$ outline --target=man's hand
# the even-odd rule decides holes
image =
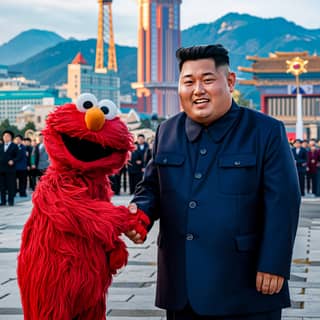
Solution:
[[[9,160],[8,163],[9,166],[13,166],[14,165],[14,161],[13,160]]]
[[[280,276],[262,272],[257,272],[256,281],[256,285],[257,291],[261,292],[263,294],[267,294],[272,295],[276,293],[279,293],[282,287],[284,282],[284,278]]]
[[[145,241],[141,239],[141,236],[139,232],[138,234],[136,230],[131,230],[125,233],[125,235],[132,241],[137,244],[141,244]],[[128,208],[131,214],[137,214],[138,209],[136,204],[134,203],[130,203],[132,204],[129,204]]]

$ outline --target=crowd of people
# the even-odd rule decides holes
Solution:
[[[110,177],[112,189],[115,195],[120,195],[122,189],[126,194],[128,190],[131,196],[134,193],[136,186],[142,178],[144,170],[151,157],[152,142],[147,142],[144,134],[138,134],[135,143],[135,150],[132,151],[128,164],[123,167],[118,174],[114,175]]]
[[[309,140],[303,140],[297,139],[290,142],[298,173],[301,193],[302,196],[308,195],[314,197],[320,197],[320,140],[319,140],[313,138]],[[144,134],[138,134],[135,144],[136,148],[132,153],[128,163],[121,169],[119,173],[110,177],[112,188],[116,196],[120,194],[121,190],[125,193],[129,192],[132,196],[137,184],[139,183],[143,176],[144,169],[151,158],[152,142],[147,143]]]
[[[43,141],[43,136],[40,134],[37,139],[24,138],[20,135],[15,135],[9,130],[4,130],[1,136],[0,143],[0,178],[1,206],[8,205],[13,206],[15,196],[23,197],[27,197],[27,193],[34,191],[38,180],[45,172],[49,164],[49,159]],[[137,184],[142,178],[145,167],[151,157],[152,142],[147,142],[144,134],[138,134],[135,144],[136,149],[132,151],[131,156],[127,164],[121,169],[119,173],[110,177],[112,188],[115,195],[119,195],[121,190],[122,192],[133,194]]]
[[[15,200],[14,202],[16,196],[23,197],[27,197],[28,191],[32,192],[35,189],[38,179],[42,176],[49,165],[49,159],[43,141],[43,137],[40,133],[38,139],[25,138],[20,135],[14,135],[14,133],[9,130],[5,130],[1,135],[0,144],[0,184],[1,200],[0,205],[3,206],[8,205],[13,207]]]
[[[317,139],[304,140],[296,139],[292,144],[292,150],[293,154],[296,164],[299,180],[300,190],[302,196],[305,196],[306,194],[310,195],[314,197],[320,197],[320,139],[317,144]]]
[[[40,134],[37,139],[24,138],[20,135],[14,135],[10,130],[5,130],[2,134],[0,141],[0,179],[1,201],[0,205],[14,205],[14,197],[17,195],[21,197],[27,197],[27,190],[34,191],[38,179],[42,176],[49,165],[49,159],[43,143],[43,136]],[[298,173],[301,193],[302,196],[309,195],[313,197],[320,197],[320,142],[315,139],[305,140],[296,139],[290,142]],[[125,193],[133,194],[137,185],[143,177],[144,170],[151,157],[152,146],[152,142],[147,142],[144,134],[138,134],[135,144],[136,149],[132,151],[128,164],[123,167],[119,173],[110,177],[112,189],[115,195],[120,195],[121,191]]]

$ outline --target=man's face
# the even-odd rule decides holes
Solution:
[[[140,145],[145,143],[145,138],[141,136],[140,135],[137,139],[138,144],[140,144]]]
[[[301,142],[300,141],[297,141],[294,143],[294,147],[297,148],[301,148]]]
[[[231,106],[232,100],[231,94],[233,91],[235,83],[235,73],[229,72],[227,67],[223,66],[216,68],[215,63],[213,59],[200,59],[198,60],[191,60],[187,61],[183,64],[179,79],[179,94],[181,106],[188,116],[193,120],[204,125],[208,125],[222,116],[228,111]]]
[[[15,143],[19,145],[23,142],[22,141],[20,137],[15,137]]]
[[[3,139],[4,143],[8,143],[12,141],[12,138],[10,134],[8,133],[4,133],[3,135]]]

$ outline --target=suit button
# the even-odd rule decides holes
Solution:
[[[168,158],[165,158],[162,160],[163,164],[166,164],[168,160],[166,159]]]
[[[196,201],[190,201],[189,204],[189,208],[194,209],[192,208],[196,208],[197,204]]]
[[[200,151],[201,156],[202,155],[206,155],[207,153],[207,149],[205,148],[201,148]]]
[[[197,179],[201,179],[202,178],[202,174],[200,173],[195,173],[194,178]]]
[[[234,164],[236,166],[240,166],[241,164],[241,162],[239,161],[235,161]]]
[[[190,233],[189,233],[187,234],[186,235],[186,240],[190,241],[194,240],[194,235]]]

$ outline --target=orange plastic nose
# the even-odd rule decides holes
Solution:
[[[92,107],[87,111],[85,115],[85,119],[86,125],[89,130],[95,131],[99,131],[103,126],[105,122],[105,119],[104,114],[101,110],[101,109],[96,107]]]

